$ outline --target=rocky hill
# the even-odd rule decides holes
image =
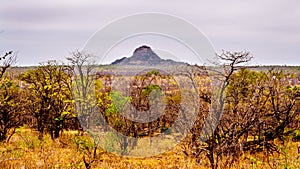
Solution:
[[[182,65],[186,64],[182,62],[177,62],[170,59],[162,59],[149,47],[144,45],[139,47],[134,51],[132,56],[128,58],[126,57],[124,57],[120,59],[118,59],[111,63],[111,65],[134,66],[171,66]]]

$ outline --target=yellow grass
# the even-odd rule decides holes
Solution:
[[[85,140],[84,145],[91,146],[93,142],[86,135],[82,136],[78,136],[78,132],[74,131],[65,132],[58,140],[52,141],[47,134],[42,140],[39,140],[36,132],[22,128],[11,139],[9,143],[0,143],[0,168],[14,168],[18,169],[45,168],[85,168],[83,157],[88,161],[92,160],[92,148],[84,148],[75,143],[75,140]],[[92,164],[92,168],[156,168],[163,168],[161,169],[174,168],[209,168],[209,164],[206,158],[202,156],[200,164],[196,163],[195,159],[185,156],[180,150],[180,146],[176,146],[173,150],[153,157],[145,158],[128,158],[110,154],[100,150],[97,151],[97,156]],[[300,168],[300,164],[297,152],[297,143],[289,141],[282,149],[287,154],[275,155],[257,154],[255,155],[245,154],[234,164],[234,168],[262,168],[266,169],[271,167],[276,168],[284,168],[286,164],[290,168]],[[222,168],[227,168],[225,162],[221,162]],[[157,143],[158,147],[168,143]],[[141,143],[136,146],[141,146],[144,144]],[[138,153],[143,153],[140,149]]]

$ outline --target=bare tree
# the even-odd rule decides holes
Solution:
[[[93,96],[94,92],[95,68],[96,68],[94,56],[84,52],[76,51],[71,54],[72,55],[66,59],[70,61],[74,76],[73,77],[73,96],[75,100],[75,110],[79,119],[81,124],[84,128],[89,129],[91,121],[90,120],[95,108],[96,104],[96,100]]]
[[[220,86],[221,86],[219,91],[218,98],[211,98],[206,100],[210,101],[213,99],[218,99],[214,102],[219,104],[215,107],[214,112],[211,116],[199,118],[199,120],[204,120],[201,118],[207,118],[204,125],[195,125],[193,129],[190,137],[188,137],[189,141],[189,145],[184,147],[183,151],[186,155],[194,157],[200,159],[203,153],[208,159],[210,163],[212,169],[215,169],[219,167],[219,161],[222,156],[226,155],[230,152],[229,148],[232,142],[231,138],[226,138],[228,135],[228,131],[224,132],[224,124],[228,123],[224,122],[217,123],[221,120],[222,121],[222,113],[225,105],[226,97],[225,98],[226,89],[230,83],[230,79],[236,70],[242,65],[248,62],[252,59],[252,55],[248,52],[224,52],[220,55],[217,55],[219,59],[224,62],[222,63],[223,71],[219,71],[212,68],[213,69],[208,68],[208,71],[213,72],[209,75],[212,76],[213,75],[222,82]],[[202,69],[204,68],[196,65],[198,68]],[[200,98],[204,98],[204,96],[199,96]]]
[[[2,65],[0,65],[0,78],[2,78],[7,69],[16,63],[17,59],[16,55],[14,55],[12,51],[8,51],[10,52],[7,52],[3,55],[5,56],[0,57],[0,64],[2,61]]]
[[[229,81],[234,72],[244,64],[250,62],[253,58],[253,56],[248,51],[236,52],[230,52],[228,51],[226,52],[222,51],[224,52],[220,55],[217,55],[217,56],[220,60],[224,62],[223,65],[224,72],[216,72],[224,79],[222,85],[219,98],[219,102],[221,106],[219,110],[220,113],[223,109],[225,99],[224,96],[227,85],[228,87]]]
[[[83,161],[87,169],[91,167],[92,163],[96,160],[97,151],[99,143],[99,139],[97,135],[92,132],[94,126],[95,128],[95,124],[99,118],[94,116],[98,114],[97,109],[97,101],[94,95],[95,95],[96,62],[94,56],[83,51],[78,51],[72,52],[71,57],[67,57],[67,60],[70,62],[73,73],[73,85],[72,83],[73,91],[73,98],[75,102],[75,112],[81,125],[81,130],[85,130],[89,133],[93,140],[93,149],[88,151],[87,156],[83,155]]]

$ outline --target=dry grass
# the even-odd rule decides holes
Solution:
[[[39,140],[37,134],[31,130],[22,128],[13,136],[9,143],[0,143],[0,168],[14,168],[18,169],[37,168],[86,168],[83,159],[84,157],[88,163],[92,158],[93,143],[88,136],[78,136],[77,132],[65,132],[58,140],[52,141],[49,136],[46,135],[43,140]],[[199,164],[197,164],[195,159],[190,158],[181,153],[180,148],[176,147],[171,151],[165,153],[154,157],[144,158],[128,158],[115,155],[99,150],[93,163],[91,168],[137,168],[173,168],[207,168],[210,166],[204,156]],[[257,155],[244,154],[239,161],[234,164],[234,168],[277,168],[300,168],[300,163],[299,154],[297,154],[297,144],[290,141],[281,149],[286,154],[277,155],[255,154]],[[222,168],[227,168],[225,162],[221,162]]]

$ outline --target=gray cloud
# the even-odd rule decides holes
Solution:
[[[213,43],[217,52],[223,50],[248,50],[254,54],[256,64],[286,64],[299,65],[300,61],[300,57],[297,56],[300,51],[298,44],[300,44],[300,4],[297,0],[281,1],[273,1],[269,0],[261,1],[256,0],[250,1],[240,1],[236,0],[222,1],[202,1],[192,0],[188,1],[172,0],[161,1],[157,0],[148,1],[140,0],[127,0],[121,1],[95,0],[87,2],[78,0],[72,1],[64,1],[56,0],[49,2],[29,0],[25,2],[16,0],[2,2],[0,8],[0,29],[5,31],[0,34],[0,51],[13,50],[19,51],[18,56],[20,65],[36,64],[49,59],[56,59],[61,60],[73,50],[82,48],[90,36],[100,28],[118,18],[137,13],[146,12],[160,12],[173,15],[178,16],[190,22],[200,29]]]

